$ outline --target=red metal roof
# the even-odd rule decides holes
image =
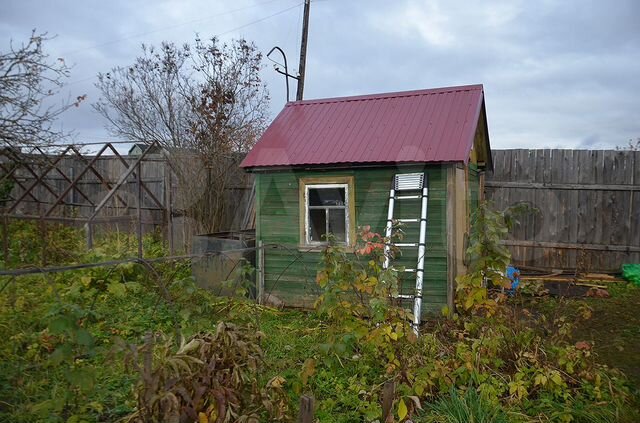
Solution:
[[[288,102],[241,164],[244,168],[359,163],[466,162],[469,157],[483,104],[483,85],[465,86],[327,99]]]

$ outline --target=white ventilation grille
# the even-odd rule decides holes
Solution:
[[[424,173],[409,173],[407,174],[397,174],[395,177],[395,191],[410,190],[418,190],[422,189],[423,185]]]

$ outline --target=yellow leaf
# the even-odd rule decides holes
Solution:
[[[400,399],[398,407],[398,416],[400,420],[402,420],[407,416],[408,412],[407,406],[403,400],[404,399]]]
[[[562,383],[562,379],[558,371],[553,371],[551,377],[550,377],[553,382],[557,385],[561,385]]]
[[[326,272],[322,271],[321,271],[317,273],[316,277],[316,281],[320,287],[324,288],[326,286],[328,279]]]
[[[446,305],[442,307],[441,312],[442,316],[444,317],[448,317],[450,315],[450,311],[448,305],[447,307]]]
[[[465,301],[464,308],[467,310],[471,308],[473,306],[474,302],[474,297],[472,296],[468,296]]]
[[[541,385],[543,386],[546,385],[547,379],[548,378],[544,375],[540,373],[537,373],[534,379],[534,386]]]
[[[308,383],[308,378],[314,375],[315,373],[315,360],[311,358],[310,358],[306,360],[305,360],[301,374],[302,385],[304,386]]]
[[[285,385],[286,381],[282,376],[276,376],[270,380],[267,385],[270,387],[275,388],[281,388]]]
[[[208,417],[205,413],[201,412],[199,412],[198,417],[198,423],[208,423],[209,421]]]
[[[511,382],[508,384],[509,388],[509,394],[512,395],[516,393],[518,388],[518,384],[515,382]]]

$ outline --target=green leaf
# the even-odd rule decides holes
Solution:
[[[50,362],[54,365],[58,365],[66,359],[71,357],[72,353],[71,346],[67,344],[62,344],[57,347],[49,357]]]
[[[413,389],[414,387],[414,391],[418,396],[422,396],[422,395],[424,392],[424,387],[422,384],[418,383],[415,383]]]
[[[120,282],[111,282],[108,286],[108,292],[114,296],[120,298],[120,297],[124,297],[126,294],[126,288],[124,284]]]
[[[54,412],[55,402],[52,400],[46,400],[36,404],[31,407],[31,412],[39,416],[43,417],[48,416]]]
[[[89,347],[93,345],[94,341],[94,339],[91,333],[85,329],[80,328],[76,333],[76,342],[81,345]]]
[[[69,383],[77,387],[82,391],[86,392],[92,389],[95,381],[95,377],[93,369],[87,368],[75,368],[66,372],[66,377]]]
[[[179,315],[182,321],[188,321],[191,316],[191,314],[190,310],[186,309],[182,309],[179,313]]]
[[[73,321],[67,316],[63,315],[59,315],[50,320],[48,327],[49,331],[53,334],[62,334],[72,329],[73,327]]]

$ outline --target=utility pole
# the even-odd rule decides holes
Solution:
[[[300,53],[299,72],[297,89],[296,100],[299,101],[303,99],[304,84],[307,46],[310,4],[311,0],[305,0],[304,5],[304,9],[303,24],[301,42]]]

